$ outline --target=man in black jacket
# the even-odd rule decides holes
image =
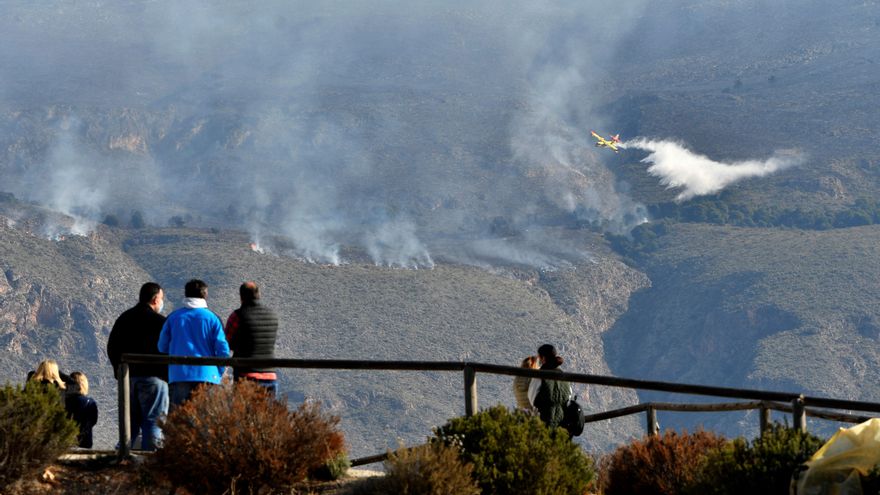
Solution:
[[[247,281],[240,286],[241,307],[237,309],[228,317],[225,331],[227,340],[234,358],[252,358],[273,359],[278,326],[278,319],[274,312],[260,303],[261,293],[255,282]],[[260,367],[235,367],[234,372],[235,379],[245,379],[254,381],[267,388],[270,394],[274,395],[277,388],[277,377],[274,368]]]
[[[149,281],[141,287],[137,305],[121,314],[115,323],[108,338],[107,353],[114,369],[114,376],[118,373],[121,355],[126,353],[137,354],[161,354],[157,347],[159,336],[166,318],[160,314],[164,306],[164,291],[158,284]],[[154,451],[163,438],[157,421],[167,414],[169,401],[168,386],[168,365],[130,364],[130,387],[132,442],[133,446],[140,430],[142,437],[142,449]]]

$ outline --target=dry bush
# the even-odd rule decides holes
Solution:
[[[459,449],[437,442],[410,448],[402,448],[391,454],[385,463],[386,475],[382,477],[364,481],[353,492],[358,495],[479,495],[481,492],[473,476],[473,465],[462,462]]]
[[[605,495],[642,494],[672,495],[681,493],[685,488],[693,484],[698,475],[702,463],[709,452],[722,446],[727,442],[724,438],[713,433],[701,431],[691,434],[684,432],[680,434],[670,430],[660,436],[647,436],[628,445],[620,447],[613,453],[603,458],[600,464],[600,479]]]
[[[75,445],[79,429],[75,422],[68,418],[58,390],[53,387],[47,387],[34,383],[30,383],[25,387],[6,385],[0,390],[0,492],[4,492],[6,487],[27,476],[39,472],[57,459],[59,455]]]
[[[448,494],[479,495],[480,491],[472,477],[473,466],[462,461],[458,449],[438,443],[419,446],[411,449],[400,449],[391,455],[385,464],[387,472],[385,480],[389,489],[387,493],[405,495],[443,495]]]
[[[194,493],[257,493],[262,486],[277,487],[304,480],[310,470],[316,469],[343,452],[343,435],[337,430],[338,418],[322,412],[318,403],[307,403],[290,412],[286,405],[270,396],[257,384],[245,380],[234,383],[199,388],[191,399],[171,412],[163,426],[165,441],[154,457],[153,468],[170,479],[175,485],[185,487]]]

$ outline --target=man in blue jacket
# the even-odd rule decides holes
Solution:
[[[207,284],[201,280],[193,279],[186,283],[183,307],[172,312],[167,318],[161,332],[158,345],[159,351],[174,356],[219,357],[228,357],[230,352],[229,346],[225,337],[223,326],[218,316],[208,309],[206,300],[208,292]],[[219,384],[224,370],[221,366],[169,365],[169,392],[171,405],[176,406],[188,400],[194,390],[202,384]]]

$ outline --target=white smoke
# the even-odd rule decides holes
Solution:
[[[577,264],[572,261],[594,261],[595,259],[582,232],[569,230],[568,235],[552,228],[533,227],[514,237],[509,237],[478,239],[464,242],[450,242],[441,248],[443,259],[490,270],[498,266],[511,264],[528,266],[547,271],[553,271],[563,269],[571,269]],[[547,244],[547,239],[554,239],[552,244]]]
[[[596,124],[595,93],[607,65],[612,62],[614,50],[591,50],[584,47],[614,47],[635,28],[633,19],[645,6],[645,2],[635,1],[603,14],[601,23],[589,23],[589,29],[583,29],[579,8],[591,9],[587,4],[548,7],[543,4],[530,4],[531,12],[551,21],[534,24],[528,14],[515,26],[522,43],[511,47],[524,59],[529,60],[527,106],[516,114],[511,123],[511,150],[515,159],[530,170],[535,170],[544,177],[544,198],[527,198],[534,202],[541,200],[569,213],[579,221],[601,226],[603,230],[619,233],[627,232],[647,219],[646,208],[630,197],[611,171],[594,154],[587,129]],[[522,253],[530,259],[536,253]]]
[[[341,264],[340,247],[338,243],[332,240],[326,229],[328,225],[324,219],[308,216],[297,215],[282,226],[288,233],[296,248],[296,252],[307,261],[317,263],[337,265]]]
[[[87,1],[61,10],[48,4],[12,3],[9,16],[0,16],[0,58],[20,82],[0,102],[16,110],[18,98],[38,107],[57,100],[57,114],[81,114],[81,121],[39,142],[49,159],[37,167],[30,154],[14,161],[0,155],[4,191],[95,223],[113,214],[123,226],[136,210],[149,224],[163,225],[183,216],[189,226],[221,226],[249,230],[261,248],[322,263],[342,264],[365,252],[378,264],[425,267],[453,253],[436,247],[472,243],[471,257],[561,267],[558,256],[583,256],[578,252],[554,253],[547,247],[560,243],[554,230],[538,241],[514,239],[498,244],[497,236],[512,238],[546,225],[593,226],[620,233],[645,220],[644,207],[632,199],[594,151],[585,130],[598,125],[594,105],[608,98],[594,94],[616,56],[615,47],[633,31],[647,2],[638,0],[594,17],[602,2],[568,0],[550,5],[520,0],[510,3],[488,0],[416,5],[396,0],[327,4],[299,1],[266,0],[257,8],[242,3],[195,0],[191,2],[150,2],[137,9]],[[31,129],[10,119],[12,133],[0,146],[28,142]],[[63,117],[36,117],[36,113],[17,119],[38,130]],[[57,77],[48,78],[30,62],[37,55]],[[508,228],[492,230],[496,220]]]
[[[696,196],[713,194],[738,181],[749,178],[766,176],[785,169],[802,164],[806,156],[797,151],[778,151],[772,156],[764,160],[750,160],[727,163],[719,162],[689,150],[681,144],[672,141],[660,140],[635,139],[622,144],[623,148],[640,149],[650,153],[640,161],[651,165],[646,169],[648,173],[660,179],[660,183],[670,189],[682,188],[681,192],[675,197],[676,201],[684,201]]]
[[[416,225],[410,221],[389,221],[379,226],[376,231],[368,233],[365,237],[365,243],[368,253],[376,265],[381,265],[406,268],[434,268],[434,263],[427,249],[419,240],[416,234]]]
[[[51,209],[70,217],[67,222],[56,221],[59,219],[48,218],[41,229],[44,236],[51,239],[59,239],[66,235],[87,235],[95,226],[94,218],[99,214],[107,197],[107,174],[101,171],[100,160],[96,157],[88,157],[77,145],[73,130],[78,123],[75,118],[64,122],[59,130],[58,140],[46,159],[28,171],[23,178],[23,190],[29,193],[26,199],[37,202]]]
[[[562,259],[545,252],[541,247],[529,246],[503,239],[481,239],[468,244],[470,258],[458,258],[466,263],[490,268],[498,262],[518,264],[536,267],[545,270],[552,270],[562,267],[567,267],[571,264]]]

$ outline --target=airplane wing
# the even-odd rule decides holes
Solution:
[[[607,147],[611,149],[616,153],[619,153],[618,144],[620,143],[618,135],[610,140],[605,138],[594,131],[591,131],[591,135],[597,140],[596,145],[598,147]]]

